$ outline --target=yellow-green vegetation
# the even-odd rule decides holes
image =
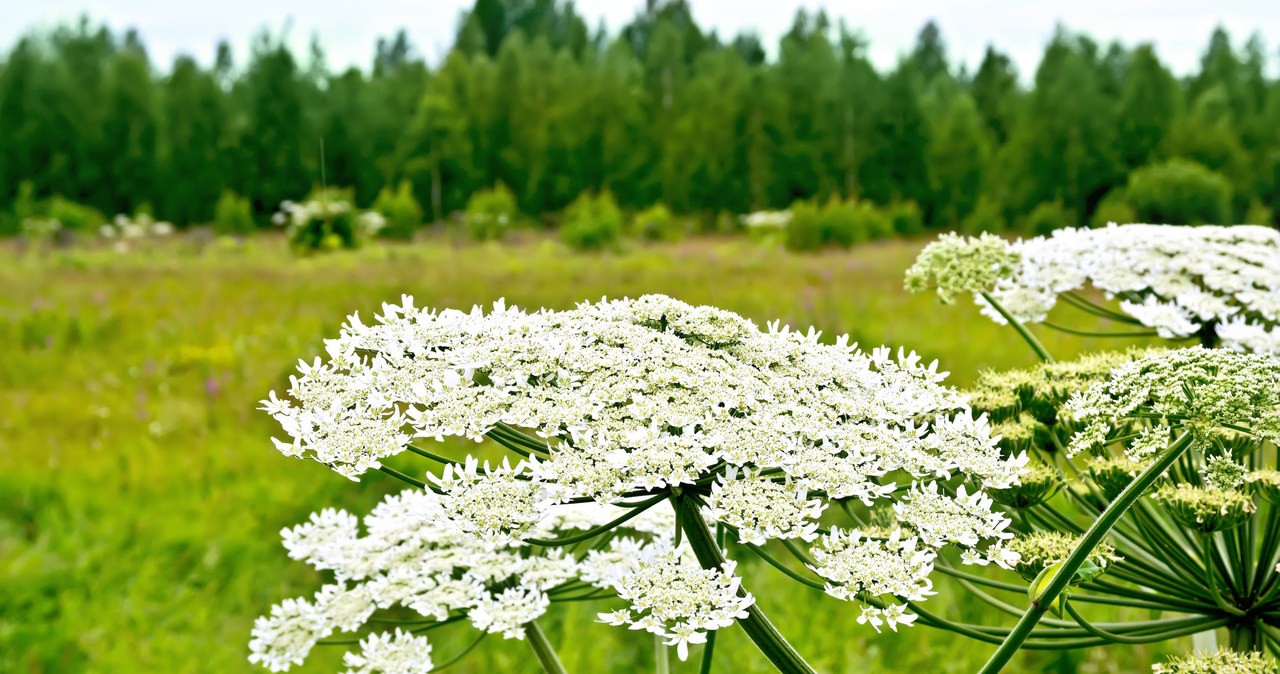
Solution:
[[[303,564],[287,559],[277,533],[327,505],[364,512],[398,484],[372,475],[353,485],[322,466],[284,458],[267,439],[278,431],[256,403],[272,388],[282,389],[298,355],[321,355],[321,343],[353,310],[368,318],[384,302],[410,292],[422,306],[465,307],[503,297],[515,305],[568,308],[581,299],[663,292],[689,302],[713,304],[756,319],[818,326],[828,337],[848,331],[864,346],[905,345],[942,362],[958,386],[970,384],[982,369],[1030,366],[1034,358],[1014,332],[990,322],[968,306],[941,306],[931,295],[908,296],[900,280],[922,244],[898,241],[802,257],[737,241],[698,240],[580,255],[551,240],[456,246],[436,240],[413,245],[377,245],[327,256],[293,258],[281,238],[259,237],[242,244],[177,239],[134,250],[0,250],[0,526],[0,672],[250,672],[246,642],[253,618],[281,599],[313,591],[320,582]],[[820,672],[973,672],[993,648],[923,626],[879,635],[856,623],[856,608],[769,574],[762,566],[751,589],[780,629]],[[542,621],[570,672],[652,672],[652,639],[594,622],[606,604],[575,603]],[[1011,671],[1138,672],[1168,650],[1188,650],[1182,643],[1070,653],[1022,652]],[[537,669],[525,644],[490,638],[451,672],[531,672]],[[983,607],[943,580],[929,607],[961,622],[1008,625],[1012,618]],[[764,671],[767,665],[739,629],[727,629],[716,647],[716,672]],[[430,633],[441,660],[457,651],[470,636],[460,624]],[[1103,347],[1101,342],[1049,333],[1041,337],[1060,356]],[[337,671],[342,648],[319,651],[303,672]],[[697,671],[697,658],[673,665],[676,672]],[[408,458],[395,467],[418,473],[425,468]],[[1122,609],[1127,619],[1148,619],[1146,610]]]

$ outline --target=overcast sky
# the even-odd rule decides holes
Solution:
[[[844,0],[789,2],[782,0],[690,0],[696,18],[701,26],[716,29],[723,38],[748,29],[757,32],[771,48],[790,24],[797,7],[824,8],[833,18],[842,18],[870,38],[872,60],[881,68],[891,67],[910,46],[923,23],[932,18],[941,26],[951,57],[976,66],[989,42],[1013,57],[1025,79],[1030,76],[1055,25],[1060,22],[1104,42],[1117,39],[1129,45],[1152,41],[1165,62],[1181,75],[1194,70],[1215,25],[1226,26],[1238,47],[1254,31],[1262,31],[1275,73],[1280,32],[1280,2],[1269,0],[1077,0],[1062,2],[995,0]],[[450,46],[459,14],[472,0],[360,0],[356,2],[275,0],[0,0],[0,49],[7,50],[19,35],[33,28],[46,28],[88,12],[117,31],[137,27],[155,63],[165,69],[177,53],[189,53],[205,64],[211,63],[218,39],[230,39],[239,58],[246,54],[250,36],[265,26],[276,32],[290,23],[289,41],[303,54],[312,33],[319,36],[334,70],[351,65],[369,67],[376,39],[404,26],[417,49],[431,62],[437,62]],[[593,27],[601,21],[615,31],[633,16],[644,0],[577,0],[577,7]]]

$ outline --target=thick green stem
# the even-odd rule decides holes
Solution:
[[[1229,636],[1228,643],[1231,650],[1238,652],[1260,651],[1263,644],[1262,640],[1263,636],[1258,621],[1251,617],[1236,623],[1229,623],[1227,627]]]
[[[783,674],[816,674],[813,670],[776,629],[757,605],[753,604],[747,610],[747,618],[738,618],[738,623],[771,663]],[[696,505],[685,499],[679,501],[679,513],[680,523],[691,548],[703,567],[709,569],[719,569],[725,561],[712,533],[707,526]],[[739,593],[746,593],[741,588]]]
[[[526,626],[526,639],[538,660],[545,674],[568,674],[545,635],[536,621],[531,621]]]
[[[713,631],[707,635],[707,640],[703,651],[700,668],[700,674],[711,674],[714,650],[717,632]]]
[[[981,295],[1019,334],[1043,362],[1054,362],[1053,358],[1035,336],[1019,321],[1015,318],[988,292],[984,290]]]
[[[1070,582],[1079,568],[1109,531],[1134,502],[1190,448],[1192,441],[1190,434],[1184,433],[1169,448],[1162,457],[1147,468],[1124,489],[1086,532],[1079,543],[1063,563],[1056,575],[1037,600],[1033,601],[1022,618],[982,669],[980,674],[994,674],[1001,671],[1029,636],[1039,620]]]

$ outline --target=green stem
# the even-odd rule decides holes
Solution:
[[[654,634],[655,661],[655,674],[669,674],[670,670],[670,666],[668,648],[664,641],[663,635]]]
[[[540,627],[536,621],[531,621],[525,627],[526,639],[546,674],[567,674],[566,670]]]
[[[700,674],[710,674],[712,667],[713,656],[717,633],[717,631],[712,631],[707,635],[707,639],[702,656],[700,670]]]
[[[555,539],[524,539],[524,542],[534,545],[549,547],[569,545],[592,538],[619,526],[641,514],[649,508],[668,497],[665,493],[657,495],[635,507],[617,518],[603,525],[579,534]]]
[[[1233,606],[1227,604],[1217,584],[1217,574],[1210,560],[1211,548],[1213,544],[1211,534],[1202,534],[1203,540],[1205,575],[1208,582],[1211,598],[1221,610],[1236,616],[1243,616],[1244,612]]]
[[[1099,332],[1083,330],[1067,327],[1046,321],[1042,323],[1047,327],[1068,334],[1087,337],[1106,338],[1114,337],[1118,338],[1141,337],[1152,337],[1158,334],[1154,331],[1105,332]]]
[[[784,674],[817,674],[776,629],[754,602],[747,610],[747,617],[738,619],[739,624],[768,660]],[[720,569],[725,562],[722,554],[696,505],[681,498],[678,503],[680,522],[690,546],[704,569]],[[746,593],[741,587],[739,593]]]
[[[1133,637],[1104,630],[1091,623],[1080,614],[1074,606],[1072,602],[1068,600],[1064,603],[1067,613],[1083,628],[1091,634],[1115,643],[1137,644],[1144,643],[1143,637]]]
[[[1234,624],[1229,623],[1227,627],[1229,637],[1228,644],[1231,650],[1242,653],[1261,650],[1263,635],[1256,619],[1251,618]]]
[[[483,631],[480,635],[461,651],[448,660],[433,667],[429,673],[433,673],[441,671],[457,663],[477,646],[489,633]]]
[[[759,546],[752,544],[745,545],[769,564],[792,579],[805,585],[820,590],[825,590],[825,583],[813,580],[806,577],[791,569],[766,552]]]
[[[1035,336],[1019,321],[1010,314],[990,293],[984,290],[981,295],[1019,334],[1043,362],[1054,362],[1053,358]]]
[[[1071,581],[1082,564],[1129,507],[1189,449],[1192,443],[1191,434],[1184,433],[1169,448],[1162,457],[1146,469],[1124,489],[1093,524],[1061,566],[1056,575],[1044,591],[1031,605],[1015,627],[982,669],[980,674],[994,674],[1001,671],[1030,635],[1037,622]]]

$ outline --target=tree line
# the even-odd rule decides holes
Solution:
[[[61,195],[111,214],[148,205],[153,214],[182,226],[209,221],[224,189],[247,197],[262,226],[283,200],[300,198],[319,182],[352,188],[358,204],[370,204],[383,187],[408,180],[429,221],[443,219],[485,186],[506,185],[526,214],[558,212],[582,193],[607,190],[628,210],[661,203],[680,213],[712,215],[784,208],[798,199],[839,197],[883,204],[914,202],[932,226],[954,227],[981,212],[1012,222],[1050,203],[1072,224],[1088,222],[1145,167],[1176,161],[1226,185],[1227,220],[1273,220],[1280,207],[1280,84],[1266,74],[1271,57],[1257,34],[1238,47],[1222,28],[1212,32],[1196,73],[1176,77],[1147,43],[1131,48],[1059,28],[1025,86],[1009,57],[991,46],[974,72],[952,62],[936,24],[924,25],[912,50],[887,72],[871,65],[864,36],[822,14],[800,11],[771,56],[752,33],[724,38],[697,25],[685,0],[651,1],[619,32],[592,29],[571,3],[558,0],[479,0],[460,17],[454,46],[434,68],[416,52],[403,31],[376,44],[371,68],[330,72],[318,41],[301,57],[265,31],[255,38],[248,60],[238,64],[224,42],[211,68],[183,55],[165,68],[152,62],[137,32],[116,33],[87,19],[20,39],[0,62],[0,211],[12,204],[23,188],[38,197]]]

